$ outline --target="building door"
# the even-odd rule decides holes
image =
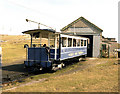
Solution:
[[[87,57],[92,57],[93,55],[93,35],[82,35],[82,36],[90,39],[89,44],[88,42],[87,53]]]
[[[118,52],[118,58],[120,58],[120,52]]]

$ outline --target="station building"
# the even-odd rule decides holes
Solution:
[[[102,56],[107,57],[118,57],[117,54],[116,49],[118,49],[118,44],[116,40],[114,39],[116,38],[106,38],[102,36],[102,52],[103,50]],[[106,52],[106,53],[105,54],[105,52]]]
[[[109,48],[107,49],[108,51],[107,53],[109,58],[109,54],[112,54],[112,50],[113,52],[114,50],[117,46],[115,39],[116,38],[104,38],[102,35],[103,30],[94,24],[89,21],[83,17],[81,17],[77,19],[61,29],[61,31],[62,33],[76,35],[85,37],[89,38],[87,52],[88,57],[102,57],[103,53],[103,50],[106,45],[106,48]]]
[[[87,53],[88,57],[100,57],[100,53],[102,40],[102,34],[103,30],[98,27],[83,17],[81,17],[79,18],[66,26],[61,29],[61,32],[64,33],[76,35],[86,37],[90,39],[88,45]]]

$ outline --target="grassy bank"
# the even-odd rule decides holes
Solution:
[[[26,49],[24,48],[24,44],[28,44],[30,47],[30,36],[28,35],[0,35],[0,39],[2,40],[1,44],[2,48],[2,63],[5,64],[12,64],[14,62],[22,60],[26,58]],[[45,39],[42,39],[42,43],[45,43],[43,42],[47,43]],[[39,45],[39,41],[38,39],[38,43]]]
[[[87,68],[86,69],[74,72],[71,72],[71,73],[58,76],[49,77],[49,79],[44,80],[46,81],[36,83],[32,83],[28,85],[22,86],[15,89],[10,90],[9,92],[117,92],[118,90],[118,65],[113,64],[118,61],[114,60],[116,59],[101,59],[96,61],[99,63],[100,61],[104,62],[105,61],[106,63],[99,64],[95,66]],[[87,62],[89,62],[88,60]],[[77,67],[76,65],[75,67]]]
[[[1,38],[3,42],[1,42],[2,50],[2,62],[3,64],[15,62],[15,61],[20,60],[25,58],[25,53],[24,44],[29,43],[29,41],[24,39],[28,38],[26,36],[18,35],[20,36],[16,35],[1,35]]]

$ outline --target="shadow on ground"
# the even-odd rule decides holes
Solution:
[[[24,68],[24,64],[16,64],[12,65],[4,66],[3,65],[2,70],[10,71],[21,72],[25,72],[26,70]]]

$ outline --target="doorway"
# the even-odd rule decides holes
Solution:
[[[93,55],[93,35],[82,35],[82,36],[90,39],[89,44],[88,42],[87,53],[87,57],[92,57]]]

